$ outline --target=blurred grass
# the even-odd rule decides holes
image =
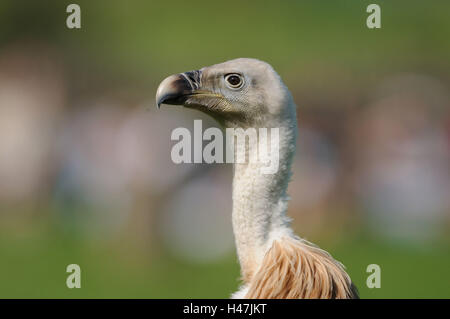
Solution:
[[[378,1],[382,9],[382,29],[370,30],[365,25],[367,5],[374,1],[335,1],[325,4],[314,1],[268,1],[263,5],[255,1],[234,1],[220,2],[200,1],[190,2],[180,1],[170,2],[137,0],[130,4],[119,0],[107,1],[78,1],[82,11],[82,29],[70,30],[65,27],[67,1],[42,0],[25,4],[20,1],[5,0],[0,6],[0,46],[17,40],[30,38],[47,41],[61,49],[72,63],[101,66],[126,74],[146,78],[149,74],[160,75],[203,66],[238,57],[254,57],[269,61],[286,77],[298,79],[298,71],[303,70],[300,78],[307,82],[307,75],[315,73],[317,67],[341,67],[357,73],[401,70],[405,68],[442,66],[449,70],[450,43],[446,39],[450,30],[450,1],[435,1],[431,7],[420,1]]]
[[[208,264],[195,264],[182,261],[163,253],[150,253],[130,244],[119,242],[104,244],[94,244],[63,234],[46,234],[12,240],[13,236],[1,237],[0,244],[0,298],[197,298],[228,298],[238,287],[239,268],[234,254],[216,262]],[[341,242],[337,244],[321,243],[322,247],[329,250],[335,257],[346,265],[350,275],[358,287],[362,298],[450,298],[450,283],[447,273],[450,268],[450,254],[445,250],[446,245],[434,245],[432,249],[425,249],[411,246],[407,247],[366,238]],[[65,271],[67,265],[73,263],[80,264],[82,273],[82,289],[68,289],[65,284],[68,275]],[[381,265],[381,289],[368,289],[365,283],[367,277],[366,266],[373,263]]]
[[[376,1],[382,7],[382,29],[370,30],[365,27],[366,7],[371,1],[335,1],[324,4],[316,1],[273,1],[262,4],[256,1],[192,2],[134,1],[130,3],[118,0],[106,1],[76,1],[82,7],[82,30],[70,30],[65,27],[66,7],[71,1],[32,1],[2,0],[0,4],[0,50],[16,43],[43,43],[61,53],[68,72],[70,96],[80,99],[87,95],[101,95],[100,84],[112,91],[118,86],[145,88],[144,92],[153,99],[152,85],[156,86],[163,76],[243,56],[260,58],[273,64],[292,90],[320,95],[331,90],[342,91],[357,86],[367,88],[384,76],[404,72],[422,72],[449,81],[450,31],[450,1],[436,1],[431,5],[422,1]],[[72,236],[53,230],[46,232],[35,231],[18,237],[20,226],[10,230],[0,229],[0,297],[78,298],[82,297],[117,298],[227,298],[238,286],[239,268],[234,254],[212,264],[189,264],[165,254],[163,248],[150,247],[143,249],[129,240],[95,243],[82,237]],[[446,243],[429,248],[406,246],[365,237],[357,238],[349,237],[338,243],[322,242],[321,246],[346,265],[363,298],[415,298],[450,297],[450,252]],[[82,288],[69,290],[65,285],[67,264],[78,263],[82,269]],[[381,289],[368,289],[365,284],[367,264],[378,263],[382,268]],[[34,229],[34,219],[26,222]],[[19,212],[7,211],[11,216]]]

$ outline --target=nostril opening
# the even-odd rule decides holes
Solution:
[[[200,82],[201,71],[197,70],[193,71],[185,72],[184,74],[186,77],[190,82],[193,87],[193,88],[198,89]]]

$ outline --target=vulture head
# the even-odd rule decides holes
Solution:
[[[273,68],[267,63],[256,59],[244,58],[239,58],[222,63],[187,72],[172,75],[163,80],[159,86],[156,96],[156,103],[159,108],[161,104],[181,105],[199,110],[212,116],[227,127],[246,127],[279,126],[282,119],[295,118],[295,105],[289,91]]]

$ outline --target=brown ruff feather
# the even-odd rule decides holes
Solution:
[[[289,238],[283,238],[283,239],[275,241],[266,254],[259,269],[253,277],[248,283],[249,289],[245,298],[266,299],[283,299],[334,298],[339,299],[354,298],[358,298],[358,294],[356,288],[352,283],[350,278],[340,263],[332,258],[327,252],[305,241]]]

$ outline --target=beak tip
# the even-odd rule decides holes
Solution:
[[[170,104],[170,95],[166,94],[157,94],[155,102],[157,109],[160,109],[162,104]]]
[[[192,79],[188,79],[188,77],[185,73],[181,74],[175,74],[168,77],[161,82],[157,90],[156,95],[156,105],[159,110],[162,104],[182,105],[187,97],[192,93],[194,89],[194,85],[192,83]]]

